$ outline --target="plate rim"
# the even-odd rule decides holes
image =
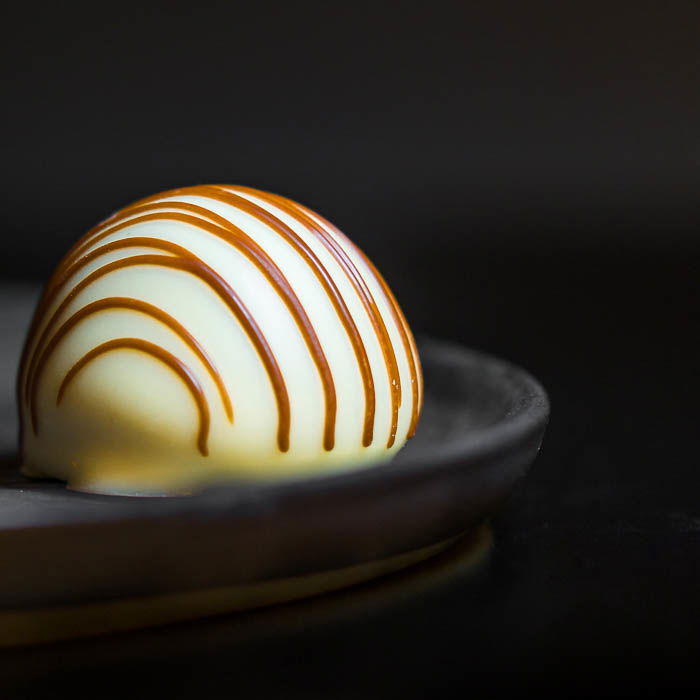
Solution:
[[[500,381],[507,380],[518,405],[508,415],[491,424],[452,438],[427,460],[424,454],[409,455],[400,460],[356,466],[331,473],[316,473],[264,481],[237,481],[233,483],[220,482],[191,495],[157,496],[132,496],[80,492],[80,496],[95,502],[101,501],[114,504],[133,505],[133,513],[117,512],[100,517],[59,523],[50,521],[17,526],[0,525],[0,531],[112,522],[168,518],[180,513],[184,515],[208,510],[211,515],[243,509],[248,510],[263,501],[277,501],[306,495],[314,491],[327,492],[373,485],[376,481],[409,479],[427,473],[460,468],[463,462],[481,461],[500,454],[507,454],[539,435],[540,446],[550,417],[550,403],[547,393],[539,381],[528,372],[512,362],[452,341],[418,335],[418,347],[422,354],[427,347],[432,356],[448,357],[453,364],[473,365],[498,375]]]

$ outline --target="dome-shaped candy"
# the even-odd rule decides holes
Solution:
[[[73,488],[106,493],[182,493],[225,476],[263,478],[316,472],[387,459],[413,434],[420,412],[422,385],[419,359],[411,333],[391,291],[368,259],[333,225],[304,206],[280,196],[239,186],[198,186],[163,192],[124,208],[88,232],[58,265],[38,305],[25,347],[18,384],[24,473],[64,478]]]

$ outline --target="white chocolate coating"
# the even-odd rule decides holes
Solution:
[[[24,473],[62,478],[73,488],[105,493],[185,493],[222,477],[267,478],[331,470],[389,459],[414,431],[422,396],[420,364],[411,333],[387,286],[362,253],[330,223],[293,201],[244,187],[201,186],[163,192],[119,211],[86,234],[60,264],[40,301],[25,350],[18,380]]]

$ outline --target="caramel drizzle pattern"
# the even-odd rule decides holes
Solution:
[[[55,288],[63,282],[72,262],[81,257],[83,252],[104,238],[136,223],[148,220],[177,219],[198,226],[218,235],[239,248],[244,244],[260,258],[266,258],[266,266],[276,271],[274,276],[284,279],[281,273],[257,244],[239,229],[222,217],[204,208],[184,202],[160,202],[143,204],[142,200],[122,210],[99,226],[111,226],[102,230],[98,227],[87,233],[62,262],[49,284],[49,294],[40,304],[45,307],[49,304]],[[366,404],[363,434],[363,445],[367,446],[372,443],[375,408],[374,385],[367,355],[358,330],[342,297],[331,277],[312,251],[297,234],[279,222],[282,228],[278,233],[284,237],[305,260],[321,283],[336,310],[351,341],[363,381]],[[333,448],[336,411],[336,397],[331,372],[313,328],[300,303],[285,280],[286,292],[280,294],[289,306],[294,306],[298,324],[302,330],[323,382],[326,401],[326,413],[324,433],[324,447],[328,450]],[[121,219],[163,209],[183,209],[207,218],[238,239],[234,240],[217,231],[206,221],[173,212],[150,214],[118,223]],[[266,213],[264,209],[251,204],[247,208],[265,223],[270,223],[261,215]],[[233,197],[244,202],[248,201],[233,195],[228,197],[224,194],[220,199],[230,204]],[[269,281],[274,282],[268,274]]]
[[[265,277],[281,298],[295,320],[319,373],[323,387],[326,408],[324,426],[324,449],[332,450],[335,440],[335,424],[337,409],[335,386],[329,365],[314,329],[301,303],[281,271],[257,243],[240,229],[221,217],[195,205],[181,203],[181,208],[209,218],[209,221],[179,212],[148,213],[128,220],[106,230],[94,234],[87,244],[80,245],[63,263],[52,280],[46,297],[41,304],[46,307],[54,297],[56,292],[77,270],[95,258],[95,251],[81,257],[84,250],[107,236],[136,224],[151,221],[171,220],[193,225],[224,240],[245,255]],[[127,214],[137,214],[157,208],[162,209],[164,204],[129,208]],[[137,247],[142,239],[135,237],[121,240],[131,241],[131,247]],[[154,247],[148,243],[141,247]],[[101,247],[102,252],[109,252]]]
[[[353,347],[363,383],[365,399],[365,416],[363,434],[363,446],[369,446],[373,441],[375,406],[374,382],[365,347],[359,332],[343,298],[331,276],[313,251],[297,233],[278,218],[262,207],[243,197],[217,186],[197,186],[167,191],[141,200],[121,211],[117,216],[127,216],[138,208],[146,206],[165,197],[181,195],[196,195],[220,201],[248,214],[265,225],[282,238],[303,258],[323,287],[342,323]],[[387,351],[393,359],[393,349],[387,334],[381,335],[382,320],[376,309],[372,309],[357,281],[350,276],[350,280],[367,307],[374,327],[379,334],[383,352]],[[389,378],[397,383],[391,386],[398,387],[400,401],[400,380],[397,369]],[[160,202],[160,206],[181,207],[185,203],[172,202]],[[387,444],[389,448],[394,442],[396,430],[393,426]],[[112,224],[114,218],[103,223]],[[396,367],[395,357],[391,366]],[[398,407],[391,409],[398,414]],[[86,245],[92,245],[93,241],[89,241]]]
[[[83,307],[62,324],[43,350],[40,356],[35,353],[34,364],[29,367],[27,378],[27,396],[30,407],[33,429],[38,432],[37,399],[38,379],[47,362],[63,338],[82,320],[101,311],[117,309],[125,309],[141,313],[158,321],[169,328],[189,346],[206,368],[216,386],[229,422],[233,422],[233,410],[230,398],[217,368],[196,339],[174,318],[159,308],[140,300],[124,297],[110,297],[95,301]]]
[[[398,425],[398,414],[401,403],[401,382],[398,366],[393,347],[388,331],[374,299],[362,276],[345,252],[329,234],[301,210],[288,205],[288,201],[270,193],[262,193],[251,188],[241,187],[229,188],[225,186],[217,186],[230,193],[234,190],[259,197],[276,207],[300,223],[323,244],[339,265],[360,299],[365,309],[377,337],[387,369],[392,411],[391,424],[387,447],[388,449],[394,444]]]
[[[186,365],[173,355],[159,346],[144,340],[136,338],[119,338],[104,343],[91,350],[72,366],[63,380],[58,391],[56,403],[60,403],[68,386],[79,372],[91,361],[108,352],[123,349],[137,350],[155,358],[171,369],[182,381],[188,389],[194,400],[199,413],[199,429],[197,439],[197,446],[203,457],[208,455],[207,441],[210,423],[209,408],[202,387]]]
[[[279,449],[284,452],[288,451],[291,416],[288,392],[279,366],[264,336],[250,313],[231,287],[211,268],[183,247],[160,239],[144,238],[127,238],[105,245],[83,258],[80,264],[112,250],[137,246],[153,248],[171,253],[176,257],[165,255],[140,255],[124,258],[107,264],[91,273],[78,283],[63,299],[50,318],[36,344],[37,348],[43,347],[50,332],[61,315],[76,296],[96,280],[116,270],[139,265],[157,265],[187,272],[197,277],[214,291],[233,313],[253,344],[264,366],[272,385],[278,409],[278,423],[277,440]],[[50,299],[67,280],[68,276],[50,288],[47,305]]]
[[[303,246],[308,257],[315,257],[318,266],[322,267],[321,263],[299,236],[281,220],[254,202],[235,193],[233,189],[266,199],[286,212],[306,227],[326,248],[341,268],[364,306],[377,337],[387,368],[392,407],[392,416],[390,432],[387,442],[388,448],[394,445],[398,422],[398,412],[401,402],[401,384],[399,370],[392,344],[382,317],[371,294],[362,277],[344,251],[323,228],[318,225],[300,209],[295,212],[281,197],[279,203],[272,201],[277,196],[250,188],[220,186],[199,186],[172,190],[140,200],[133,206],[138,206],[167,196],[188,195],[197,195],[221,201],[249,214],[271,228],[289,242],[293,242],[296,248]],[[369,419],[366,412],[364,446],[371,444],[372,439],[368,432]],[[368,396],[368,384],[365,380],[365,395]],[[355,328],[360,345],[362,343],[359,333]],[[374,392],[372,392],[372,409],[374,406]],[[417,407],[414,401],[414,413]],[[292,204],[297,204],[288,200]]]
[[[78,260],[84,252],[100,240],[134,224],[151,220],[173,219],[194,225],[227,241],[250,259],[276,289],[293,315],[316,364],[323,384],[326,403],[326,419],[324,429],[324,448],[333,449],[336,407],[332,376],[319,342],[302,307],[282,273],[258,245],[240,229],[226,219],[207,209],[181,201],[157,201],[169,196],[198,195],[221,201],[251,215],[286,240],[310,267],[328,295],[351,341],[362,377],[365,396],[364,447],[372,443],[375,406],[373,379],[366,352],[358,330],[337,287],[319,259],[298,234],[267,210],[247,198],[235,194],[234,189],[266,201],[292,217],[320,240],[342,269],[365,307],[380,344],[387,367],[392,400],[392,422],[387,448],[395,442],[401,396],[401,387],[398,367],[387,329],[374,300],[360,273],[342,248],[323,227],[325,225],[351,245],[361,257],[381,287],[400,333],[409,364],[412,388],[412,414],[408,437],[414,434],[422,398],[422,384],[414,341],[394,296],[372,263],[336,227],[298,203],[280,196],[244,187],[199,186],[168,191],[140,200],[108,218],[86,233],[62,261],[49,282],[35,313],[23,354],[22,367],[26,367],[31,341],[43,313],[69,278],[98,255],[123,247],[146,247],[165,249],[199,264],[201,270],[207,266],[184,249],[159,239],[127,238],[92,251]],[[28,396],[33,396],[41,369],[46,361],[46,351],[37,361],[37,355],[55,321],[79,292],[97,278],[115,269],[133,264],[162,264],[173,267],[172,258],[161,256],[137,256],[109,264],[91,274],[72,290],[54,313],[35,346],[34,358],[26,374]],[[289,445],[289,403],[284,383],[271,351],[242,303],[238,299],[238,313],[227,303],[239,320],[243,317],[258,331],[253,333],[242,323],[263,360],[275,392],[279,411],[278,446],[285,452]],[[209,267],[208,271],[219,283],[217,293],[226,301],[220,292],[228,286]],[[189,216],[175,212],[149,213],[164,209],[181,209],[197,215]],[[51,342],[52,350],[65,332],[62,327]],[[225,388],[217,382],[224,403]],[[228,292],[236,299],[234,291],[228,288]]]
[[[334,233],[351,248],[355,251],[379,284],[387,301],[399,331],[405,353],[408,358],[412,389],[412,415],[407,437],[414,437],[423,402],[423,379],[420,364],[419,355],[414,339],[402,310],[389,286],[377,268],[360,248],[332,223],[320,215],[310,210],[306,207],[290,199],[268,193],[263,193],[271,199],[279,199],[291,206],[306,213],[308,217],[313,217]]]

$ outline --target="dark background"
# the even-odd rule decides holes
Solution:
[[[532,474],[494,522],[496,546],[486,579],[397,612],[359,616],[331,629],[310,629],[180,664],[148,667],[153,689],[166,682],[173,697],[223,696],[224,691],[311,697],[465,695],[475,688],[549,688],[639,697],[657,688],[698,688],[694,672],[700,650],[700,465],[697,457],[700,235],[700,4],[696,2],[574,2],[357,3],[166,3],[93,5],[91,9],[25,3],[6,14],[1,45],[4,104],[0,124],[4,145],[0,277],[4,283],[43,280],[66,248],[89,226],[129,201],[169,187],[210,182],[242,183],[292,196],[328,216],[365,249],[387,276],[416,331],[449,338],[511,359],[534,373],[550,392],[553,413],[544,447]],[[121,667],[116,658],[109,674],[147,674],[145,663]],[[45,677],[45,692],[59,681]]]

